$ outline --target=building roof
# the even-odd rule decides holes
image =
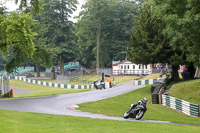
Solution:
[[[121,64],[136,64],[134,63],[133,63],[127,60],[124,60],[122,61],[112,65],[113,66],[117,66]]]

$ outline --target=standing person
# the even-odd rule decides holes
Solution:
[[[112,87],[111,82],[111,78],[109,76],[107,79],[107,82],[109,82],[110,89]]]

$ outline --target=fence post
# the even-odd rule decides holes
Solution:
[[[198,116],[200,117],[200,104],[199,107],[199,112]]]
[[[158,94],[159,105],[160,104],[162,104],[162,92],[163,88],[161,88]]]
[[[13,88],[12,89],[12,99],[14,97]]]

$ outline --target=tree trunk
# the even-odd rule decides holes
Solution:
[[[62,56],[60,56],[60,75],[64,76],[64,60]]]
[[[55,68],[54,63],[54,59],[52,59],[52,79],[56,79]]]
[[[173,66],[172,64],[172,78],[174,82],[175,80],[175,82],[180,80],[178,70],[179,66]]]
[[[36,67],[37,77],[40,77],[40,68],[39,63],[36,63]]]
[[[196,71],[194,66],[193,63],[190,63],[188,66],[189,78],[192,79],[193,79],[195,75],[195,71]]]
[[[99,56],[100,42],[100,35],[101,25],[99,21],[97,32],[97,52],[96,65],[96,71],[98,75],[99,73]]]

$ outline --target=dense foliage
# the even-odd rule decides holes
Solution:
[[[200,48],[199,41],[200,27],[199,23],[200,19],[200,4],[198,0],[110,0],[86,0],[79,15],[77,24],[70,21],[71,15],[76,9],[77,4],[77,0],[16,0],[20,4],[18,12],[5,12],[5,7],[0,7],[0,51],[4,56],[12,54],[6,61],[6,68],[9,72],[14,68],[23,64],[27,59],[33,63],[42,65],[48,67],[60,64],[61,68],[59,73],[64,74],[64,63],[72,61],[78,61],[83,65],[90,68],[98,68],[111,67],[112,60],[126,60],[127,50],[129,55],[128,59],[136,63],[146,64],[153,63],[167,63],[172,65],[174,79],[178,81],[178,75],[177,71],[179,65],[183,64],[187,65],[191,74],[194,73],[194,68],[200,64]],[[2,64],[5,64],[4,59],[1,60]]]
[[[200,20],[200,12],[199,3],[195,0],[188,1],[186,0],[182,1],[168,0],[154,0],[149,2],[144,3],[140,8],[140,17],[137,21],[135,28],[132,33],[132,36],[130,44],[131,49],[129,52],[129,56],[132,61],[138,63],[146,64],[151,63],[167,63],[172,65],[172,78],[175,80],[179,80],[179,76],[177,71],[179,66],[184,64],[187,65],[191,78],[194,77],[194,71],[195,73],[194,65],[199,65],[200,61],[199,62],[200,55],[199,46],[200,48],[199,41],[199,37],[198,37],[200,30],[200,25],[198,24]]]
[[[120,2],[117,0],[88,0],[84,6],[83,5],[83,10],[80,15],[80,19],[76,26],[78,41],[79,54],[78,59],[81,63],[89,67],[93,66],[93,67],[97,66],[95,65],[99,60],[99,67],[111,67],[112,60],[124,60],[126,56],[127,42],[130,40],[131,26],[132,28],[133,18],[137,17],[138,14],[137,3],[126,0]],[[96,58],[99,56],[99,59]]]
[[[13,57],[11,58],[6,66],[6,70],[9,71],[16,66],[24,65],[23,64],[23,62],[28,58],[32,58],[33,55],[35,50],[33,40],[36,33],[32,32],[31,26],[34,24],[34,20],[29,16],[31,15],[20,13],[11,13],[4,15],[0,15],[0,51],[5,55],[9,54],[9,52],[12,52],[13,53]]]
[[[14,12],[6,12],[6,8],[3,4],[3,2],[2,1],[0,8],[0,51],[3,55],[4,57],[9,56],[9,57],[6,62],[6,64],[3,63],[7,71],[10,72],[15,68],[24,64],[25,60],[30,59],[32,58],[35,51],[35,46],[33,41],[35,36],[37,35],[36,33],[32,31],[32,27],[35,23],[35,20],[32,19],[30,14],[19,12],[20,13]],[[20,0],[22,1],[15,0],[16,3],[20,2],[19,7],[20,9],[27,8],[29,4],[29,10],[35,13],[38,14],[40,10],[40,4],[39,0],[29,0],[31,1],[24,0]],[[11,55],[11,56],[8,55],[12,54]]]
[[[54,49],[47,50],[47,54],[45,54],[47,58],[51,55],[56,61],[47,61],[53,63],[57,62],[58,58],[60,58],[61,74],[64,74],[64,62],[74,61],[75,57],[75,50],[76,50],[74,42],[75,42],[75,36],[73,32],[73,23],[69,20],[70,16],[70,15],[76,8],[77,0],[44,0],[42,1],[43,5],[43,9],[41,10],[41,14],[34,19],[38,20],[40,24],[38,24],[39,28],[38,27],[38,32],[40,32],[40,36],[38,36],[37,41],[39,45],[48,45],[46,49],[47,49],[53,45],[55,46]],[[39,51],[41,50],[38,51],[42,54],[44,53]],[[38,46],[39,49],[42,46]]]

